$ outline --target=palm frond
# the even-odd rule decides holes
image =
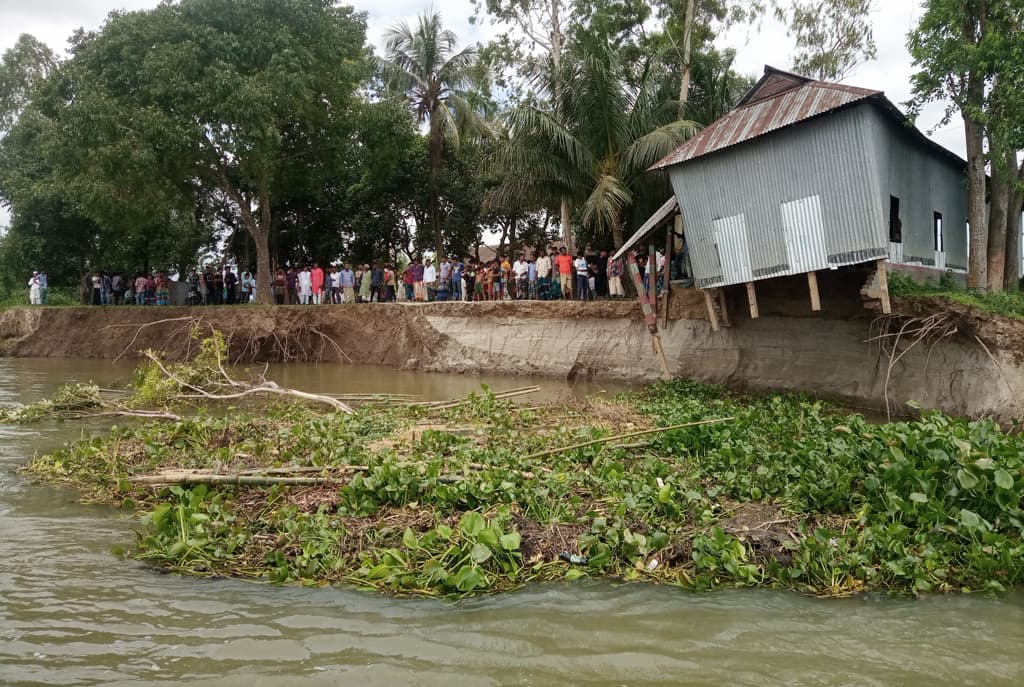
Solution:
[[[686,120],[680,120],[660,127],[635,140],[631,145],[624,150],[619,161],[620,174],[627,179],[631,178],[646,171],[649,167],[670,153],[684,141],[695,133],[699,127],[696,123]]]
[[[591,170],[595,168],[594,158],[584,143],[563,123],[550,113],[531,107],[522,107],[510,112],[505,121],[515,140],[514,145],[523,145],[547,148],[549,153],[564,160],[567,165],[580,170]]]
[[[582,220],[587,227],[600,232],[609,233],[621,221],[622,211],[632,202],[632,194],[624,182],[613,175],[604,175],[598,181],[593,190],[584,202]]]

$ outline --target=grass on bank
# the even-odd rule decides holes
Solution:
[[[1023,439],[987,420],[970,422],[931,412],[918,421],[876,425],[799,396],[744,397],[689,381],[673,381],[618,398],[524,408],[484,393],[453,409],[368,405],[349,416],[295,404],[239,409],[217,417],[203,414],[178,422],[132,423],[34,460],[27,471],[42,480],[76,486],[86,500],[116,503],[141,514],[143,526],[132,555],[166,569],[193,575],[226,575],[285,583],[350,585],[400,594],[457,596],[510,590],[532,581],[589,578],[644,580],[698,590],[753,586],[782,587],[820,595],[843,595],[872,589],[914,594],[931,591],[1005,590],[1024,578]],[[130,478],[170,468],[210,469],[227,474],[312,474],[333,482],[313,487],[139,486]],[[730,422],[667,431],[634,443],[611,442],[524,461],[531,454],[628,431],[730,416]]]
[[[904,274],[897,271],[889,273],[889,288],[892,296],[912,296],[945,298],[995,314],[1024,320],[1024,292],[1019,291],[994,293],[979,291],[971,291],[961,286],[947,274],[938,280],[929,280],[923,283],[916,281]]]
[[[47,305],[60,307],[75,306],[81,305],[78,287],[50,287],[47,293]],[[24,288],[12,289],[6,289],[0,288],[0,309],[30,306],[29,290],[26,285]]]

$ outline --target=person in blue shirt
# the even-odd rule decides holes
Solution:
[[[528,293],[528,298],[532,300],[537,298],[537,283],[538,275],[536,262],[534,256],[531,255],[527,263]]]
[[[37,276],[40,292],[40,305],[47,305],[48,283],[47,276],[45,270],[40,270]]]
[[[351,266],[346,264],[340,275],[340,281],[343,294],[343,302],[348,303],[355,303],[355,273],[351,268]]]
[[[453,258],[451,264],[451,301],[462,301],[462,282],[464,266],[462,262],[457,258]]]

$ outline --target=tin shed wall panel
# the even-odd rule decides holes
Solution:
[[[751,269],[749,244],[744,215],[738,215],[717,220],[713,224],[714,242],[717,248],[723,278],[725,283],[743,283],[752,281],[753,277]]]
[[[825,241],[825,231],[821,209],[820,196],[816,195],[782,204],[781,209],[783,218],[788,260],[791,271],[797,273],[813,271],[829,267]]]
[[[756,279],[799,273],[791,264],[787,247],[783,204],[818,195],[827,266],[840,266],[878,259],[888,254],[888,233],[880,195],[881,183],[866,122],[872,106],[864,104],[813,120],[669,169],[669,177],[681,207],[696,281],[700,288],[737,283],[726,279],[714,248],[713,221],[738,215],[745,216],[752,276]]]
[[[879,113],[871,112],[872,145],[882,174],[880,196],[884,200],[886,232],[888,236],[888,204],[890,195],[900,199],[900,213],[902,224],[901,262],[918,263],[935,266],[935,212],[942,214],[942,222],[945,266],[952,268],[967,269],[967,195],[965,169],[947,159],[938,157],[909,137],[898,126]]]

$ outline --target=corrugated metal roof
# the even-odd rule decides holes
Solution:
[[[765,75],[736,108],[695,135],[650,169],[660,169],[703,156],[797,123],[841,108],[856,102],[883,95],[881,91],[872,90],[812,80],[768,67]]]
[[[678,201],[674,194],[633,234],[613,256],[616,259],[622,256],[637,243],[662,224],[662,222],[678,209]]]

